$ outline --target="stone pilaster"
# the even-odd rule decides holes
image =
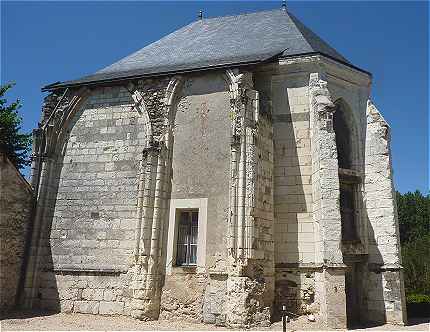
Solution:
[[[24,284],[24,289],[22,302],[25,308],[32,308],[37,300],[37,294],[39,281],[38,279],[43,257],[43,235],[46,228],[46,220],[48,205],[48,200],[51,175],[53,171],[52,167],[54,158],[53,152],[55,144],[53,138],[53,126],[47,126],[42,135],[43,145],[40,150],[42,153],[35,157],[38,158],[40,166],[40,174],[34,174],[34,178],[38,178],[37,185],[35,189],[36,195],[36,205],[31,238],[28,263],[26,267],[26,274]]]
[[[151,247],[152,233],[154,218],[154,206],[156,186],[158,158],[159,152],[154,147],[150,147],[143,152],[143,158],[141,166],[145,177],[144,184],[142,202],[141,206],[138,205],[138,215],[136,236],[135,261],[133,268],[133,278],[131,287],[132,291],[132,316],[144,320],[157,319],[159,312],[159,301],[154,301],[158,294],[153,281],[156,275],[151,275],[149,268],[149,258],[151,255]]]
[[[259,105],[258,92],[253,89],[252,77],[251,73],[241,73],[228,71],[230,83],[231,100],[232,138],[231,164],[230,217],[229,242],[229,274],[227,284],[227,324],[232,327],[246,327],[254,325],[268,324],[270,321],[271,307],[273,300],[273,243],[272,239],[273,229],[273,210],[270,206],[264,214],[264,208],[273,203],[272,182],[272,167],[273,146],[270,121],[261,122],[259,118]],[[264,202],[263,192],[268,188],[266,206]],[[261,136],[261,141],[255,138]]]
[[[154,320],[159,318],[162,286],[164,276],[163,251],[163,240],[164,230],[168,223],[168,204],[171,188],[171,180],[172,130],[174,115],[172,114],[173,100],[179,81],[178,77],[171,80],[149,81],[140,81],[138,90],[134,92],[133,97],[140,112],[148,121],[147,131],[148,147],[142,153],[141,169],[138,198],[138,206],[136,226],[136,243],[134,255],[134,264],[132,268],[132,283],[131,287],[132,295],[132,316],[142,320]]]
[[[321,267],[321,271],[315,273],[316,302],[319,301],[321,318],[327,326],[335,328],[346,328],[345,268],[341,250],[341,218],[339,208],[339,190],[338,167],[336,141],[333,126],[333,114],[335,110],[326,83],[317,72],[310,75],[309,87],[311,130],[312,168],[313,214],[316,229],[315,233],[316,261]]]
[[[406,324],[405,296],[404,290],[397,211],[395,193],[393,181],[390,142],[390,129],[387,123],[372,102],[368,100],[367,111],[367,124],[365,158],[365,199],[367,218],[369,222],[369,282],[367,292],[368,320],[382,323],[387,322],[397,324]]]

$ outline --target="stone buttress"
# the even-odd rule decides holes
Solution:
[[[336,141],[333,126],[333,114],[335,110],[326,82],[321,78],[321,74],[311,73],[309,83],[309,95],[310,105],[312,161],[313,218],[316,229],[315,236],[316,262],[322,269],[315,273],[315,296],[320,305],[320,313],[325,324],[330,327],[339,328],[346,328],[345,295],[345,267],[340,247],[341,239],[341,219],[339,209],[339,190],[338,167]]]
[[[273,167],[273,133],[270,116],[259,112],[259,93],[253,89],[252,74],[247,72],[227,71],[230,79],[232,130],[231,157],[230,217],[229,226],[229,258],[227,288],[227,324],[232,327],[240,327],[265,324],[269,324],[270,320],[274,291],[273,226],[273,179],[272,175]]]
[[[365,195],[366,213],[369,224],[369,268],[367,292],[368,320],[376,322],[387,322],[397,324],[404,324],[406,320],[405,295],[404,290],[403,273],[401,263],[401,256],[398,219],[395,192],[393,182],[393,174],[390,142],[391,138],[390,127],[370,99],[367,106],[367,125],[365,159]]]

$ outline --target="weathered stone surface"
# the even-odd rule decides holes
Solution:
[[[219,275],[215,274],[209,276],[208,284],[205,290],[203,308],[203,322],[208,323],[219,325],[224,325],[226,318],[227,287],[227,275]]]
[[[228,297],[226,322],[229,327],[239,327],[264,326],[270,325],[270,319],[271,309],[269,305],[265,306],[264,300],[265,286],[264,280],[254,280],[248,277],[234,277],[230,276],[227,281],[227,291]]]
[[[79,313],[92,314],[98,314],[99,312],[99,307],[100,303],[95,301],[75,301],[74,303],[73,312]]]
[[[398,324],[406,324],[405,299],[402,268],[401,264],[400,243],[396,201],[393,180],[390,141],[390,128],[385,120],[369,99],[367,107],[366,159],[365,191],[366,195],[366,212],[369,223],[369,262],[376,271],[370,272],[369,276],[373,282],[369,284],[367,297],[368,305],[367,319],[378,322],[388,322]]]
[[[22,268],[27,240],[27,230],[29,226],[33,201],[32,192],[30,186],[11,162],[0,151],[0,254],[0,308],[2,311],[15,307],[17,294],[20,286],[19,283],[22,277]]]
[[[111,302],[102,301],[99,305],[99,313],[103,315],[122,315],[123,313],[124,306],[124,302]]]
[[[315,235],[317,257],[316,261],[323,265],[323,271],[316,273],[315,297],[320,309],[320,315],[324,323],[331,327],[346,328],[345,291],[345,286],[343,258],[340,246],[341,242],[341,222],[339,199],[338,159],[335,133],[333,127],[333,114],[335,110],[327,85],[319,73],[311,73],[309,83],[309,99],[311,111],[312,178],[313,211],[313,218],[318,231]]]
[[[280,311],[283,305],[286,305],[288,311],[293,313],[304,314],[319,313],[319,304],[315,302],[315,272],[311,270],[306,271],[302,271],[299,269],[289,268],[291,269],[283,268],[278,268],[276,273],[275,294],[275,301],[274,310],[277,317],[280,317]]]
[[[376,113],[369,118],[366,132],[365,100],[368,94],[369,76],[354,69],[331,62],[319,55],[253,67],[253,72],[234,70],[187,74],[182,77],[162,77],[129,81],[122,85],[75,89],[54,92],[44,103],[43,124],[35,136],[36,155],[46,156],[32,166],[33,182],[40,178],[34,231],[25,286],[26,304],[70,312],[81,312],[109,315],[128,315],[140,319],[191,319],[213,324],[243,327],[267,325],[282,305],[299,314],[310,314],[330,327],[345,327],[347,318],[345,270],[357,267],[360,278],[370,283],[360,287],[360,316],[397,320],[404,313],[400,264],[389,149],[383,125]],[[341,231],[339,169],[333,114],[340,98],[348,106],[349,118],[354,124],[354,164],[347,175],[360,179],[356,204],[359,237],[356,243],[343,243]],[[197,266],[176,267],[177,213],[181,209],[199,209]],[[327,79],[315,73],[317,67],[327,71]],[[366,205],[363,201],[363,186],[366,193]]]
[[[167,319],[189,319],[197,321],[203,321],[202,311],[203,305],[203,295],[206,284],[206,280],[200,276],[195,274],[178,275],[167,276],[163,290],[161,300],[161,308],[160,317]]]

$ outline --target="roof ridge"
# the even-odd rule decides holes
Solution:
[[[220,16],[209,17],[207,18],[203,17],[202,21],[212,20],[221,18],[238,17],[251,15],[261,13],[266,13],[278,11],[287,13],[287,10],[283,10],[282,8],[272,8],[274,9],[260,10],[245,13]],[[190,24],[201,21],[202,20],[198,19],[190,23]]]
[[[340,60],[346,63],[351,63],[332,46],[328,42],[322,38],[317,34],[310,28],[304,24],[301,20],[291,13],[288,13],[289,18],[293,21],[295,27],[296,27],[310,47],[310,48],[315,49],[315,42],[320,43],[320,47],[324,48],[329,49],[330,52],[334,52]],[[320,53],[331,56],[325,50],[319,50]]]

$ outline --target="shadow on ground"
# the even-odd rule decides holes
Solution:
[[[427,323],[428,324],[430,325],[430,317],[422,317],[418,318],[412,318],[408,319],[408,323],[407,326],[413,326]],[[430,327],[429,325],[429,329],[430,331]]]
[[[32,318],[50,316],[57,314],[58,314],[58,311],[35,310],[26,310],[16,309],[12,309],[10,310],[5,312],[1,312],[0,315],[0,320],[11,319],[21,319]]]

